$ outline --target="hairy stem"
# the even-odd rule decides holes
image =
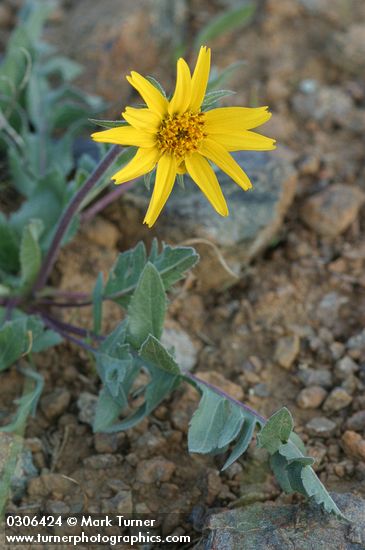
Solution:
[[[120,147],[114,145],[103,158],[84,184],[74,196],[68,206],[60,220],[59,224],[51,244],[43,262],[36,281],[33,287],[33,294],[43,288],[52,269],[57,258],[62,241],[70,225],[82,202],[89,192],[92,189],[115,160],[120,153]]]

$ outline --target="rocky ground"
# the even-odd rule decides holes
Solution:
[[[241,158],[258,191],[238,196],[232,184],[224,184],[231,197],[231,219],[220,221],[193,192],[184,197],[174,196],[153,233],[140,225],[146,197],[126,196],[82,229],[80,236],[64,251],[56,269],[60,288],[91,289],[98,271],[107,271],[118,252],[143,237],[148,243],[154,234],[169,242],[195,241],[202,256],[201,266],[171,295],[166,337],[174,340],[178,354],[190,369],[268,416],[284,404],[291,410],[298,431],[316,461],[317,474],[329,489],[365,497],[365,255],[363,205],[365,198],[364,162],[365,96],[365,4],[360,0],[270,0],[259,2],[254,22],[246,29],[229,33],[211,43],[214,63],[221,68],[240,58],[247,62],[233,77],[229,86],[237,91],[233,103],[269,105],[274,114],[263,133],[277,139],[280,147],[268,156],[257,152]],[[186,435],[189,419],[199,399],[189,388],[179,390],[138,427],[123,434],[92,434],[90,424],[99,383],[86,354],[66,343],[36,360],[45,379],[45,391],[36,417],[29,422],[23,459],[9,510],[46,508],[49,512],[87,511],[94,512],[132,511],[154,513],[163,510],[190,514],[191,523],[166,524],[165,531],[190,532],[197,543],[205,512],[257,502],[275,501],[286,504],[298,502],[298,497],[283,497],[267,466],[267,457],[253,448],[223,474],[218,473],[222,459],[187,455]],[[47,32],[47,38],[87,67],[81,83],[87,91],[103,94],[110,102],[109,113],[116,117],[125,103],[133,99],[122,75],[133,68],[159,77],[169,84],[174,74],[167,54],[157,37],[159,26],[164,24],[163,44],[179,36],[188,42],[210,17],[235,1],[180,3],[184,8],[163,12],[164,2],[104,1],[79,0],[62,3]],[[0,394],[3,411],[11,410],[13,399],[21,393],[21,379],[14,370],[3,375]],[[0,7],[0,28],[11,28],[17,2],[6,1]],[[73,322],[88,324],[91,315],[85,309],[75,313]],[[106,329],[111,328],[122,313],[111,306]],[[175,24],[168,33],[161,12]],[[146,33],[143,41],[134,36]]]

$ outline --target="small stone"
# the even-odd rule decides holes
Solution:
[[[320,386],[327,389],[332,387],[333,383],[331,371],[326,369],[303,368],[299,370],[298,376],[301,381],[306,387],[315,386]]]
[[[342,383],[341,386],[348,394],[353,395],[359,387],[359,381],[357,377],[353,375],[349,375]]]
[[[360,208],[365,200],[365,194],[356,187],[339,183],[330,185],[324,190],[308,198],[305,202],[300,212],[302,220],[312,229],[320,235],[328,237],[334,237],[342,233],[356,220]]]
[[[118,433],[95,433],[94,436],[94,444],[95,450],[99,453],[103,454],[107,453],[114,453],[118,450],[119,442]]]
[[[120,491],[113,497],[109,499],[103,499],[101,505],[101,512],[104,513],[133,514],[133,508],[132,491]]]
[[[348,350],[354,351],[358,352],[358,354],[365,351],[365,328],[363,331],[354,336],[353,336],[347,341],[346,346]]]
[[[166,482],[170,480],[177,466],[172,462],[160,456],[149,460],[140,461],[137,467],[136,474],[136,480],[142,483],[150,484],[151,483],[162,482]]]
[[[359,365],[348,356],[346,356],[336,363],[335,369],[335,373],[338,379],[345,380],[359,370]]]
[[[217,470],[209,469],[207,477],[207,487],[208,493],[206,499],[208,505],[211,505],[214,501],[215,497],[222,491],[223,486],[222,481]]]
[[[355,458],[365,461],[365,440],[357,433],[353,431],[348,430],[343,434],[342,439],[342,443],[344,450],[346,454]]]
[[[300,408],[307,409],[315,409],[319,407],[327,396],[327,393],[325,389],[319,386],[311,386],[300,391],[297,397],[297,403]]]
[[[257,383],[252,389],[252,393],[257,396],[263,398],[267,397],[270,395],[270,391],[266,383]]]
[[[333,389],[327,398],[323,406],[323,410],[330,412],[335,412],[340,410],[346,407],[351,403],[353,398],[348,393],[346,390],[340,387],[338,387]]]
[[[49,394],[44,396],[41,400],[40,405],[41,409],[44,414],[48,419],[52,420],[62,415],[67,409],[70,403],[71,395],[69,391],[62,388],[58,388]]]
[[[309,421],[306,425],[306,427],[310,435],[315,435],[320,437],[327,438],[331,436],[335,430],[336,426],[335,422],[334,422],[329,419],[325,417],[315,417]]]
[[[365,69],[365,23],[355,23],[346,27],[346,31],[330,33],[326,51],[331,62],[336,64],[341,70],[351,74],[361,74]]]
[[[28,492],[29,496],[38,498],[39,497],[45,497],[53,494],[59,496],[67,495],[70,490],[70,481],[61,474],[45,473],[40,476],[31,479],[28,484]]]
[[[77,406],[79,410],[78,419],[82,422],[88,424],[92,426],[93,425],[98,397],[95,395],[88,392],[82,392],[79,397],[77,401]]]
[[[330,345],[330,349],[333,359],[336,360],[340,359],[343,355],[345,350],[345,345],[341,342],[336,342],[338,341],[334,342]]]
[[[350,95],[343,91],[342,87],[334,86],[315,86],[307,91],[295,94],[293,100],[293,109],[300,117],[307,120],[309,119],[329,125],[336,124],[345,125],[346,121],[354,106]]]
[[[162,344],[168,349],[173,348],[176,361],[180,368],[184,371],[190,371],[196,366],[197,358],[197,350],[190,337],[185,331],[181,329],[165,328],[162,335],[161,340]]]
[[[70,509],[68,505],[62,501],[50,500],[48,500],[46,504],[46,511],[51,514],[58,515],[68,514],[70,511]]]
[[[93,455],[86,458],[83,461],[85,468],[96,469],[94,470],[108,469],[114,467],[118,465],[118,457],[114,455],[110,454],[101,454],[99,455]]]
[[[317,309],[317,316],[320,321],[330,327],[334,326],[334,325],[340,314],[341,307],[348,302],[348,298],[336,292],[330,292],[325,294],[319,303]]]
[[[360,410],[355,413],[347,420],[346,425],[346,426],[349,430],[357,432],[358,431],[364,431],[365,433],[365,410]]]
[[[300,350],[300,340],[298,335],[294,334],[293,335],[282,338],[278,341],[275,352],[275,359],[279,364],[281,366],[286,369],[290,369],[296,358]]]

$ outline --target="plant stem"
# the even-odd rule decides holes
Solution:
[[[185,371],[184,376],[189,379],[196,383],[205,385],[206,386],[219,395],[234,403],[238,406],[246,411],[250,414],[254,416],[262,427],[267,421],[267,419],[259,414],[259,413],[250,407],[235,399],[231,396],[222,390],[215,386],[201,379],[193,374],[189,372]]]
[[[132,187],[136,180],[134,179],[114,189],[102,197],[97,201],[90,207],[83,212],[81,216],[81,221],[86,222],[90,221],[95,215],[104,209]]]
[[[60,334],[62,337],[71,342],[79,346],[87,351],[88,351],[94,352],[98,350],[94,348],[88,344],[79,339],[72,336],[65,330],[62,330],[58,325],[58,324],[44,316],[42,316],[42,318],[46,326]]]
[[[60,220],[59,224],[48,251],[43,262],[36,281],[33,287],[33,294],[43,288],[52,269],[57,258],[62,241],[70,225],[82,202],[89,192],[99,180],[119,155],[121,150],[119,146],[113,146],[100,162],[93,172],[72,199]]]
[[[61,321],[45,313],[41,312],[41,315],[44,321],[48,321],[61,330],[66,332],[70,332],[76,334],[81,337],[90,338],[101,341],[105,339],[103,336],[97,335],[92,332],[77,326],[67,323]]]

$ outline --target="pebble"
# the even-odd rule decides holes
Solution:
[[[71,394],[67,389],[59,388],[41,398],[40,407],[43,413],[48,419],[52,420],[62,415],[67,409],[70,403],[71,398]]]
[[[105,453],[105,454],[93,455],[85,458],[83,461],[84,467],[97,470],[106,469],[114,467],[118,465],[118,457],[114,455]]]
[[[298,355],[300,350],[300,340],[299,335],[295,334],[293,335],[287,336],[280,339],[277,344],[274,358],[279,364],[281,366],[286,369],[290,369]]]
[[[303,222],[321,236],[330,237],[335,237],[343,232],[356,220],[360,208],[365,200],[365,194],[356,187],[340,183],[331,185],[325,189],[315,194],[306,199],[301,209],[300,214]]]
[[[320,386],[311,386],[300,391],[297,397],[297,403],[300,408],[305,409],[315,409],[319,407],[327,396],[326,390]]]
[[[56,500],[48,500],[46,504],[46,509],[47,513],[57,515],[67,514],[71,511],[68,505],[62,501]]]
[[[324,369],[303,368],[299,370],[298,376],[301,381],[306,387],[315,386],[320,386],[327,389],[332,387],[333,383],[333,379],[332,374],[330,370]]]
[[[39,476],[34,478],[29,481],[28,486],[28,492],[29,496],[38,498],[39,497],[45,497],[52,494],[59,496],[67,495],[70,490],[70,481],[61,474],[49,473],[44,473]]]
[[[136,480],[142,483],[150,484],[151,483],[162,482],[166,482],[170,480],[176,468],[175,463],[164,458],[165,457],[155,457],[149,460],[144,460],[139,462],[137,466],[136,473]]]
[[[346,344],[347,349],[353,352],[356,352],[356,355],[359,355],[365,351],[365,328],[364,330],[356,335],[355,335],[350,338],[349,339]]]
[[[340,410],[348,406],[352,401],[352,396],[344,389],[340,387],[336,387],[338,388],[334,388],[328,396],[323,406],[323,410],[329,412],[335,412]]]
[[[94,445],[95,449],[98,453],[105,454],[115,453],[120,445],[121,439],[119,436],[122,435],[122,440],[126,438],[125,432],[121,432],[121,434],[115,433],[98,433],[94,434]]]
[[[321,86],[317,84],[309,87],[306,80],[300,87],[301,92],[294,95],[292,103],[294,111],[302,118],[308,120],[314,120],[329,125],[335,124],[345,125],[346,121],[354,106],[351,97],[338,86]]]
[[[359,365],[350,357],[347,355],[336,363],[335,369],[335,373],[338,379],[345,380],[359,370]]]
[[[365,23],[354,23],[346,28],[346,32],[339,32],[331,33],[326,50],[331,63],[335,63],[342,71],[346,71],[346,73],[359,74],[363,73],[365,69]]]
[[[340,359],[343,355],[345,350],[345,345],[341,342],[334,341],[330,346],[330,349],[333,359],[336,360]]]
[[[315,417],[309,421],[306,425],[306,427],[310,435],[315,435],[320,437],[327,438],[332,435],[336,428],[336,424],[331,420],[325,417]]]
[[[346,430],[342,437],[342,443],[344,450],[346,454],[355,458],[365,461],[365,440],[357,433],[350,430]]]
[[[101,512],[104,513],[133,514],[133,506],[132,491],[119,491],[116,495],[111,498],[107,499],[103,499],[101,503]]]
[[[93,425],[96,410],[96,406],[98,398],[97,396],[88,392],[82,392],[79,397],[77,401],[77,406],[79,410],[78,419],[79,417],[80,422],[87,423],[85,424]]]
[[[350,430],[357,432],[358,431],[364,431],[365,433],[365,410],[360,410],[355,413],[347,420],[346,425],[347,429]]]

